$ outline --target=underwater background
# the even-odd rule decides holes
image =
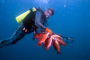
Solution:
[[[16,29],[18,25],[18,24],[15,19],[16,17],[17,16],[21,14],[29,9],[33,7],[41,7],[41,8],[43,11],[48,8],[52,8],[56,11],[55,12],[54,16],[50,17],[48,20],[48,28],[50,28],[54,33],[59,34],[70,37],[72,37],[74,38],[74,42],[72,43],[67,43],[67,45],[65,46],[61,46],[61,55],[57,55],[57,53],[53,47],[50,47],[50,49],[46,51],[43,46],[39,47],[38,45],[37,47],[37,40],[32,41],[33,35],[33,33],[27,35],[21,40],[16,43],[16,44],[8,46],[1,48],[0,49],[0,60],[90,60],[90,0],[0,0],[0,40],[9,38],[14,32]]]

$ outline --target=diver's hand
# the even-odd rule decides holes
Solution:
[[[52,31],[50,29],[46,28],[45,30],[51,34],[52,34]]]

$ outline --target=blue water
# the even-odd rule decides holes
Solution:
[[[13,45],[2,48],[0,48],[0,60],[90,60],[90,0],[36,0],[38,1],[34,0],[0,0],[0,40],[3,39],[9,38],[13,33],[16,29],[18,25],[18,24],[15,19],[15,17],[19,15],[24,12],[33,7],[40,7],[44,10],[50,7],[51,9],[52,7],[55,11],[55,12],[54,16],[50,17],[48,20],[48,28],[50,28],[54,33],[59,34],[70,37],[73,37],[75,41],[73,43],[69,44],[66,45],[68,46],[61,46],[61,55],[57,55],[57,53],[54,49],[53,47],[49,47],[51,48],[47,51],[44,50],[43,46],[40,47],[35,44],[37,44],[37,40],[33,41],[32,39],[33,35],[33,33],[27,35],[21,40],[15,44]]]

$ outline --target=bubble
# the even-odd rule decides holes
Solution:
[[[48,4],[49,0],[35,0],[36,3],[41,3]]]
[[[66,4],[64,4],[64,8],[66,8]]]

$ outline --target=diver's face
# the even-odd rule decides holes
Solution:
[[[45,17],[48,18],[53,15],[52,14],[51,10],[47,10],[43,13],[47,16]]]

